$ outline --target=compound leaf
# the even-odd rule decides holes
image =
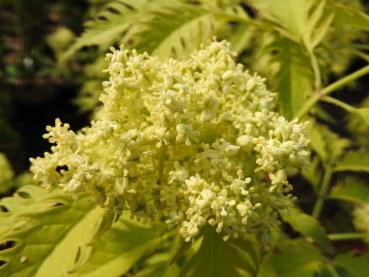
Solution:
[[[369,172],[369,149],[365,148],[354,151],[352,151],[346,154],[338,163],[335,168],[336,171],[346,171]]]
[[[4,211],[0,213],[0,241],[9,246],[0,250],[0,259],[4,263],[0,269],[0,276],[65,276],[74,263],[74,258],[80,248],[91,242],[99,228],[98,223],[106,211],[102,208],[95,208],[95,200],[89,196],[82,194],[74,201],[72,196],[57,190],[51,192],[35,186],[24,186],[12,197],[2,199],[0,204]]]
[[[280,211],[283,220],[287,222],[291,225],[293,229],[297,231],[306,237],[312,239],[316,242],[321,246],[327,248],[331,245],[330,244],[326,231],[319,223],[316,219],[309,215],[301,211],[296,208],[291,208],[291,209]]]
[[[277,84],[275,89],[279,94],[279,98],[280,108],[283,115],[288,118],[293,118],[313,92],[314,77],[310,66],[310,62],[308,57],[301,47],[296,43],[286,39],[282,40],[279,40],[272,45],[273,50],[277,53],[275,56],[273,61],[279,64],[279,70],[275,77]]]
[[[262,264],[257,277],[277,277],[281,276],[286,277],[298,277],[302,276],[307,277],[312,277],[317,275],[314,275],[324,267],[324,258],[318,249],[311,244],[298,240],[283,241],[271,254],[269,254]]]
[[[338,184],[334,186],[330,193],[330,198],[343,200],[352,202],[360,204],[368,202],[369,198],[369,187],[367,183],[362,179],[357,178],[353,177],[346,177],[339,180]]]
[[[211,277],[236,276],[248,277],[255,276],[259,262],[259,258],[257,246],[255,244],[251,239],[250,241],[238,239],[231,239],[227,241],[224,241],[221,234],[217,234],[211,227],[206,227],[203,236],[200,240],[200,247],[185,265],[180,275],[180,276],[203,277]]]
[[[334,262],[337,267],[339,267],[344,268],[346,272],[350,273],[352,277],[358,277],[367,276],[369,271],[369,255],[360,255],[352,253],[345,253],[340,255],[336,258]]]
[[[157,246],[162,240],[161,235],[162,229],[155,225],[146,225],[130,219],[128,215],[123,215],[112,227],[112,228],[93,244],[83,249],[83,253],[87,258],[78,262],[72,272],[77,276],[97,276],[120,276],[127,273],[137,261]]]

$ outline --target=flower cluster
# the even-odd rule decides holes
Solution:
[[[365,235],[364,239],[369,245],[369,204],[363,204],[365,205],[360,205],[355,208],[353,214],[353,221],[355,228],[359,231],[363,232]]]
[[[223,232],[225,238],[236,237],[268,227],[276,222],[275,212],[291,203],[290,186],[285,171],[303,166],[308,156],[306,149],[307,141],[303,134],[306,124],[287,120],[274,111],[276,95],[266,89],[263,78],[250,74],[239,64],[235,63],[227,41],[207,44],[184,60],[169,60],[162,62],[158,58],[121,48],[107,55],[109,79],[105,84],[105,92],[100,98],[103,105],[91,125],[76,133],[71,131],[68,124],[63,124],[57,119],[54,127],[47,127],[48,133],[44,136],[55,146],[42,158],[32,159],[32,170],[36,181],[47,187],[59,186],[70,192],[88,191],[97,195],[100,203],[109,200],[119,209],[130,210],[135,217],[147,219],[164,219],[170,227],[180,226],[180,232],[187,241],[196,236],[204,225],[210,224],[219,232]]]
[[[9,162],[4,154],[0,153],[0,192],[5,192],[9,187],[11,181],[14,175],[14,173],[11,167]]]

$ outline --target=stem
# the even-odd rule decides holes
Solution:
[[[312,68],[314,73],[315,85],[315,90],[318,91],[321,89],[321,75],[319,65],[316,58],[315,53],[314,55],[313,50],[310,54],[310,59]]]
[[[358,233],[354,232],[352,233],[341,233],[329,234],[328,237],[329,239],[334,241],[347,240],[352,240],[363,239],[365,236],[366,235],[362,233]]]
[[[329,186],[333,171],[331,167],[329,166],[328,166],[325,171],[321,187],[320,188],[318,196],[313,209],[312,215],[314,218],[318,218],[322,210],[324,203],[326,197],[329,190]]]
[[[296,116],[298,118],[300,118],[304,116],[311,108],[313,106],[324,96],[325,96],[335,91],[353,81],[369,73],[369,65],[366,66],[344,77],[328,86],[319,92],[318,92],[311,97],[300,110]]]
[[[366,66],[344,77],[328,86],[326,88],[322,90],[322,94],[325,95],[327,95],[336,90],[353,81],[369,73],[369,65]]]
[[[330,274],[334,277],[340,277],[340,276],[332,265],[327,265],[327,268]]]
[[[339,100],[329,96],[324,96],[322,99],[322,101],[333,104],[351,113],[356,111],[356,109],[350,105],[347,104]]]

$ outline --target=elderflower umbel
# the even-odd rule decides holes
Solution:
[[[109,79],[105,84],[105,92],[100,98],[103,106],[90,126],[76,133],[70,130],[68,124],[62,124],[58,118],[54,127],[47,127],[48,132],[44,137],[55,144],[43,158],[32,159],[32,169],[35,180],[47,187],[59,186],[70,192],[87,191],[97,194],[99,200],[110,199],[118,209],[130,210],[135,217],[147,219],[164,219],[170,227],[180,226],[180,233],[188,241],[197,235],[205,224],[210,224],[219,232],[223,232],[225,238],[236,237],[273,225],[276,220],[276,210],[286,207],[291,201],[290,188],[286,174],[286,169],[302,167],[308,155],[306,149],[307,141],[304,135],[305,124],[287,120],[274,111],[276,95],[267,90],[261,77],[249,74],[241,64],[235,64],[228,42],[222,41],[204,46],[185,60],[170,59],[162,62],[158,58],[121,48],[107,55]]]

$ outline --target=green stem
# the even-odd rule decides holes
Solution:
[[[321,100],[325,102],[330,103],[342,108],[343,109],[351,113],[356,111],[356,109],[350,105],[347,104],[339,100],[329,96],[324,96]]]
[[[315,90],[318,91],[321,89],[321,75],[319,65],[315,55],[313,51],[311,51],[310,54],[310,59],[312,68],[314,73],[315,85]]]
[[[318,218],[322,210],[327,194],[329,190],[329,186],[330,182],[333,172],[332,168],[329,166],[328,166],[325,171],[323,179],[322,184],[319,191],[318,196],[313,209],[312,215],[314,218]]]
[[[336,233],[334,234],[329,234],[328,237],[331,240],[337,241],[344,240],[359,240],[364,238],[365,236],[365,234],[361,233]]]
[[[340,276],[332,265],[327,265],[327,268],[330,273],[333,277],[340,277]]]
[[[367,74],[369,74],[369,65],[368,65],[344,77],[328,86],[322,90],[314,94],[305,104],[300,110],[296,116],[298,118],[300,118],[304,116],[321,98],[335,91],[353,81]]]

